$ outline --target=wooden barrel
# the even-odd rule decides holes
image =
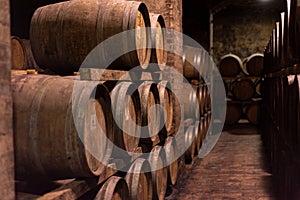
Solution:
[[[150,70],[155,70],[155,69],[153,64],[158,64],[158,70],[164,71],[163,70],[165,69],[167,61],[167,52],[165,47],[166,43],[165,44],[166,36],[166,28],[164,19],[162,15],[153,13],[150,13],[151,25],[151,33],[152,47],[150,63],[152,64]]]
[[[131,166],[125,177],[125,179],[128,185],[129,191],[129,195],[131,200],[152,200],[152,192],[153,194],[152,187],[152,181],[151,168],[149,162],[145,159],[139,158],[134,161],[134,162]]]
[[[157,144],[162,141],[166,137],[166,133],[160,131],[162,127],[160,127],[161,117],[159,111],[159,110],[156,106],[160,104],[159,93],[156,83],[148,81],[144,81],[138,88],[141,104],[140,122],[142,127],[141,136],[140,142],[149,145],[148,147],[151,149],[151,147]]]
[[[200,150],[203,143],[206,136],[206,129],[205,125],[206,127],[205,118],[203,117],[202,116],[199,122],[199,128],[198,130],[199,134],[201,137]]]
[[[184,46],[183,49],[183,58],[182,56],[183,62],[183,74],[185,78],[189,79],[193,79],[200,80],[200,71],[201,53],[201,49],[189,46]]]
[[[95,200],[126,200],[130,199],[129,192],[129,190],[126,182],[123,178],[115,176],[112,176],[106,181],[94,199]]]
[[[138,118],[141,113],[140,105],[140,99],[139,94],[137,90],[137,86],[131,82],[120,82],[115,86],[111,92],[112,111],[114,119],[114,123],[113,129],[115,134],[114,143],[119,147],[129,152],[133,152],[138,147],[141,133],[141,128],[136,124],[139,124],[139,118]]]
[[[150,154],[148,159],[151,166],[153,190],[153,199],[159,200],[163,200],[165,197],[167,186],[167,169],[165,166],[166,158],[166,154],[163,147],[159,146],[155,146],[152,150]]]
[[[195,142],[195,146],[194,155],[197,156],[199,154],[202,142],[202,136],[200,131],[201,121],[198,120],[193,123],[194,127]]]
[[[240,74],[242,70],[242,62],[240,58],[236,55],[230,53],[222,57],[219,65],[219,69],[222,76],[229,77],[234,77]]]
[[[245,111],[244,113],[246,114],[247,118],[248,119],[250,123],[257,125],[259,124],[260,120],[261,108],[260,103],[261,105],[261,101],[259,100],[257,101],[255,101],[245,106]]]
[[[178,159],[176,159],[176,141],[174,137],[169,136],[169,137],[165,140],[164,149],[166,153],[166,161],[168,165],[167,169],[168,171],[168,184],[175,185],[177,181],[178,173],[178,168],[179,166]]]
[[[82,81],[78,82],[72,79],[64,78],[56,76],[34,75],[21,75],[12,77],[12,82],[14,105],[14,124],[16,175],[16,179],[25,179],[42,176],[54,179],[63,179],[79,177],[87,177],[98,176],[103,172],[104,166],[98,160],[105,162],[105,157],[110,157],[112,149],[103,138],[113,139],[113,134],[111,125],[112,119],[109,94],[106,88],[99,83]],[[86,149],[77,133],[81,134],[86,144],[93,148],[93,152],[99,153],[96,158]],[[77,92],[81,96],[72,96],[74,83],[76,86]],[[77,114],[81,116],[80,121],[75,121]],[[84,103],[89,104],[85,107],[81,106]],[[72,107],[76,108],[72,113]],[[82,114],[86,115],[82,120]]]
[[[246,59],[246,68],[249,75],[256,76],[261,76],[262,74],[263,68],[264,62],[263,64],[264,59],[264,55],[259,53],[254,53],[256,54],[253,54]]]
[[[181,102],[184,104],[184,115],[185,119],[191,118],[196,119],[198,119],[200,115],[200,109],[197,92],[198,91],[198,87],[194,85],[187,84],[183,84],[183,88],[182,92],[183,92],[182,98],[183,98]]]
[[[205,113],[205,105],[206,97],[205,86],[204,84],[200,84],[198,88],[198,94],[199,106],[199,110],[200,116],[203,116]]]
[[[21,39],[20,38],[16,36],[12,36],[11,39],[11,44],[12,64],[12,69],[18,70],[35,69],[39,69],[32,54],[30,42],[29,40]]]
[[[159,115],[162,116],[161,121],[160,119],[161,123],[164,123],[159,127],[163,127],[162,130],[167,132],[163,134],[167,134],[171,133],[172,129],[173,118],[175,113],[174,110],[173,101],[174,95],[172,91],[170,89],[170,83],[166,81],[162,81],[157,84],[157,86],[159,94],[159,101],[161,106],[162,106],[163,111],[164,112]]]
[[[74,0],[65,2],[53,4],[38,8],[33,15],[30,28],[30,37],[32,44],[32,50],[38,64],[44,68],[48,68],[62,75],[70,74],[77,72],[82,63],[89,53],[100,43],[110,37],[127,30],[136,29],[131,42],[131,38],[127,38],[126,42],[117,44],[115,47],[111,47],[106,51],[110,51],[116,48],[119,50],[133,48],[137,50],[125,54],[111,64],[109,68],[127,70],[137,66],[141,66],[146,69],[150,60],[151,49],[149,48],[151,39],[151,34],[149,30],[143,28],[150,27],[150,20],[147,8],[144,3],[132,1],[115,1],[111,2]],[[108,61],[110,52],[99,52],[99,59],[103,59],[103,63]],[[95,67],[106,68],[109,66],[95,66],[95,63],[85,63],[92,66],[83,66],[86,67]]]
[[[210,92],[208,87],[210,86],[206,84],[205,85],[205,104],[204,108],[205,106],[205,111],[206,113],[210,111],[211,109],[211,97]]]
[[[256,89],[255,85],[252,80],[248,79],[238,79],[234,81],[231,86],[231,89],[233,96],[236,100],[245,101],[250,99],[255,95]]]
[[[226,125],[231,125],[235,124],[241,119],[243,112],[241,105],[238,103],[233,102],[231,101],[227,101],[227,108],[225,122]]]
[[[195,131],[195,127],[194,125],[190,125],[185,132],[185,150],[186,148],[185,155],[185,163],[188,164],[192,163],[193,159],[195,155],[196,138]]]

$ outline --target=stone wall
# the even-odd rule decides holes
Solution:
[[[0,0],[0,92],[0,114],[1,112],[0,121],[0,182],[0,197],[5,199],[9,199],[13,200],[15,198],[14,187],[14,168],[13,139],[12,116],[12,99],[10,82],[11,56],[10,33],[10,19],[9,4],[9,0]]]
[[[262,53],[270,38],[270,35],[275,24],[273,11],[269,10],[262,10],[258,8],[243,8],[229,9],[222,11],[214,16],[214,56],[217,63],[221,57],[226,54],[231,53],[237,54],[242,59],[254,53]]]

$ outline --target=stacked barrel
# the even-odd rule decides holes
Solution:
[[[183,84],[183,97],[184,108],[185,130],[185,140],[186,146],[185,159],[186,163],[192,163],[194,157],[198,155],[200,152],[201,145],[203,144],[206,134],[208,134],[209,127],[211,123],[211,95],[212,87],[210,79],[211,76],[208,71],[210,60],[211,59],[209,55],[203,48],[199,48],[190,46],[184,46],[183,51],[183,70],[186,83]]]
[[[123,169],[127,169],[128,173],[109,176],[107,180],[98,184],[96,192],[92,191],[85,195],[92,199],[164,199],[168,185],[176,185],[179,165],[177,158],[177,142],[175,136],[177,126],[173,125],[174,107],[176,100],[168,81],[160,80],[139,81],[125,80],[119,82],[112,77],[109,81],[82,80],[77,76],[71,76],[77,73],[86,56],[101,42],[119,33],[133,29],[133,44],[129,41],[118,44],[114,47],[126,50],[133,45],[136,50],[130,51],[119,57],[114,61],[104,66],[85,65],[84,68],[107,68],[113,72],[117,70],[128,71],[136,67],[143,71],[162,72],[166,66],[167,56],[165,50],[165,24],[162,15],[154,13],[149,13],[145,4],[137,1],[89,1],[73,0],[44,6],[37,9],[32,18],[30,30],[30,41],[21,40],[16,37],[12,38],[14,61],[14,69],[40,69],[43,73],[51,71],[54,75],[28,74],[12,74],[12,82],[14,105],[15,153],[16,165],[16,179],[20,181],[58,180],[75,178],[82,179],[105,176],[106,170],[117,160],[122,160]],[[204,111],[209,109],[208,103],[201,105],[202,118],[198,117],[194,124],[196,130],[200,129],[196,123],[201,124],[205,117]],[[197,99],[207,91],[206,85],[197,85],[194,92]],[[109,49],[105,49],[97,55],[106,62],[109,57]],[[131,155],[134,153],[149,153],[148,157]],[[197,139],[204,136],[197,133]]]
[[[219,64],[219,69],[222,76],[225,87],[227,99],[227,111],[226,115],[225,124],[229,125],[233,125],[238,123],[242,119],[246,118],[249,122],[255,125],[258,125],[260,120],[260,85],[263,67],[263,55],[258,53],[253,54],[246,58],[242,61],[237,55],[231,53],[222,57]]]
[[[269,42],[264,53],[265,57],[264,62],[264,78],[262,90],[263,98],[263,109],[262,113],[263,125],[263,133],[262,138],[267,149],[268,155],[271,162],[272,172],[280,195],[280,199],[299,199],[300,196],[299,191],[300,183],[299,174],[300,160],[299,156],[300,148],[300,139],[299,135],[300,131],[299,122],[299,80],[300,39],[299,41],[300,27],[300,5],[298,0],[285,0],[284,12],[278,14]]]

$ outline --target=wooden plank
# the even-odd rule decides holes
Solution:
[[[77,199],[86,193],[90,191],[96,187],[98,185],[102,183],[117,172],[116,168],[120,169],[125,164],[121,161],[119,160],[114,163],[109,165],[100,176],[101,177],[90,178],[79,180],[81,179],[76,179],[70,182],[65,184],[58,188],[36,199],[41,200],[66,200]]]
[[[132,80],[130,81],[138,80],[142,80],[146,81],[153,80],[162,80],[162,74],[161,72],[149,73],[151,72],[139,71],[135,70],[134,72],[118,70],[99,69],[95,68],[84,68],[80,69],[80,80],[99,81],[120,80]]]
[[[16,200],[29,200],[36,199],[40,197],[41,196],[33,194],[18,192],[16,192]]]

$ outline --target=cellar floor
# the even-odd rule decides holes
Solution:
[[[218,142],[213,150],[208,156],[201,160],[198,159],[194,164],[186,169],[189,171],[178,188],[174,188],[176,194],[171,195],[170,199],[186,200],[205,199],[258,199],[260,200],[275,199],[276,195],[273,191],[272,177],[267,163],[266,158],[258,130],[254,127],[249,125],[240,125],[236,127],[228,129],[223,132]]]

